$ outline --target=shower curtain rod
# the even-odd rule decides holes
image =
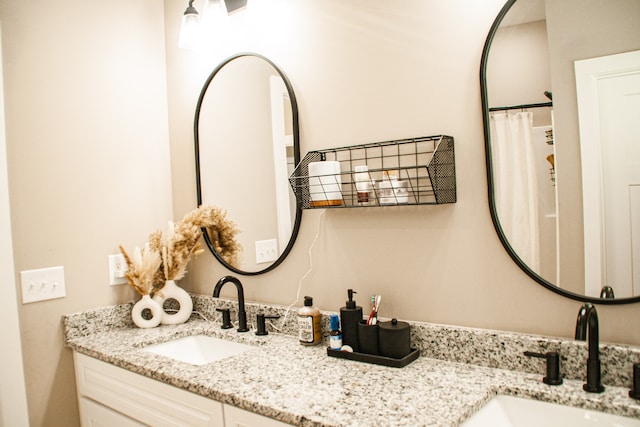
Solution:
[[[497,111],[501,111],[519,109],[537,108],[546,107],[553,107],[553,102],[545,102],[547,103],[542,103],[526,104],[510,106],[500,107],[490,107],[489,110],[490,112]]]

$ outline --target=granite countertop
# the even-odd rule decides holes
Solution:
[[[291,424],[303,426],[454,426],[465,420],[497,394],[521,396],[598,410],[640,419],[640,404],[628,397],[628,387],[608,386],[603,394],[590,394],[582,390],[582,380],[565,380],[564,385],[552,387],[541,382],[541,375],[422,357],[402,368],[393,368],[328,357],[325,345],[309,347],[301,346],[295,336],[275,333],[258,337],[253,332],[239,333],[234,329],[222,330],[219,323],[192,319],[185,324],[163,326],[151,329],[121,328],[66,337],[67,346],[78,352],[195,393]],[[188,364],[144,351],[146,346],[184,336],[202,334],[253,345],[255,349],[233,357],[200,366]]]

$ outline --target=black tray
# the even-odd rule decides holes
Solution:
[[[327,352],[328,356],[333,357],[340,358],[379,365],[400,368],[407,365],[419,357],[419,349],[411,349],[411,352],[406,356],[400,359],[355,352],[349,352],[332,349],[327,346]]]

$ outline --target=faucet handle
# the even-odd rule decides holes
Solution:
[[[280,317],[281,316],[267,316],[264,314],[258,314],[257,317],[257,325],[256,327],[257,329],[255,334],[260,336],[269,334],[268,333],[266,329],[266,319],[276,319]]]
[[[546,359],[546,369],[547,375],[543,379],[543,383],[550,385],[560,385],[564,382],[560,374],[560,360],[559,353],[554,351],[545,353],[540,353],[525,351],[524,354],[526,356],[533,357],[542,358]]]
[[[217,309],[215,310],[222,313],[222,324],[221,328],[224,329],[229,329],[233,327],[231,322],[230,315],[230,311],[227,307],[227,309]]]

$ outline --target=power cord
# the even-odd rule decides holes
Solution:
[[[298,284],[296,298],[290,305],[286,307],[285,313],[280,323],[280,327],[277,327],[270,322],[273,327],[280,333],[284,328],[288,314],[291,308],[299,301],[303,282],[313,270],[313,264],[312,251],[319,237],[323,222],[326,209],[321,213],[316,232],[315,236],[310,247],[309,246],[308,254],[309,262],[310,266],[306,273],[302,276]]]

